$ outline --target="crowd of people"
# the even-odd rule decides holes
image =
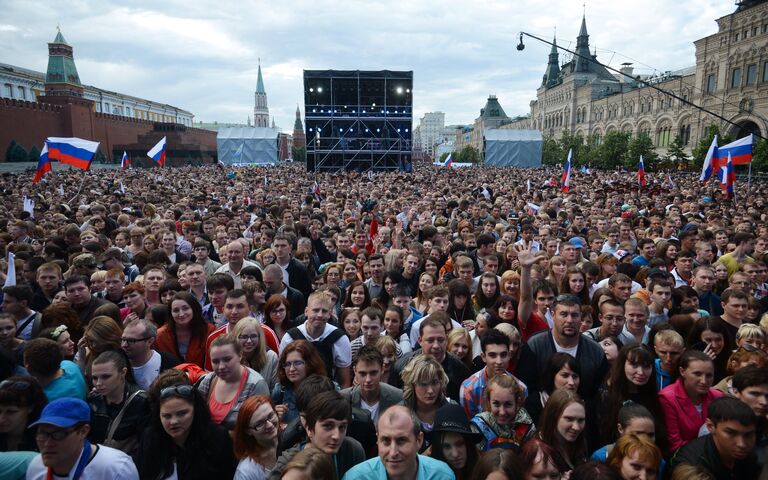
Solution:
[[[131,169],[114,173],[56,172],[33,186],[28,174],[0,176],[0,282],[4,283],[0,316],[0,479],[59,479],[451,479],[690,480],[768,478],[768,215],[763,181],[737,186],[737,203],[689,173],[647,174],[642,188],[630,172],[574,173],[568,190],[560,187],[555,169],[445,169],[418,165],[414,172],[308,174],[296,166],[224,168]]]

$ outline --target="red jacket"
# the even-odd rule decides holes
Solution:
[[[206,330],[202,338],[196,337],[192,337],[188,346],[186,356],[181,358],[178,348],[176,339],[173,333],[166,324],[158,329],[157,338],[154,345],[155,350],[168,353],[179,359],[183,362],[192,363],[204,368],[207,356],[205,348],[205,341],[214,329],[214,325],[206,323]]]
[[[664,388],[658,394],[661,407],[664,414],[670,453],[698,437],[698,433],[707,418],[707,411],[710,403],[716,398],[723,396],[721,392],[711,387],[701,403],[702,413],[698,412],[685,390],[681,377],[676,382]]]

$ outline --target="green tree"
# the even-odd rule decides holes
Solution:
[[[543,141],[542,164],[545,165],[559,165],[565,161],[560,143],[551,136],[544,136]]]
[[[705,131],[705,133],[699,142],[692,150],[693,163],[697,167],[702,167],[704,159],[715,135],[718,135],[718,146],[721,146],[731,142],[732,138],[726,135],[720,135],[720,131],[718,125],[710,125]]]
[[[690,160],[690,156],[685,151],[685,146],[682,139],[679,135],[676,135],[672,143],[669,147],[665,160],[673,165],[677,169],[686,168]]]
[[[579,166],[591,164],[592,156],[593,147],[580,135],[574,135],[567,131],[564,132],[559,141],[561,154],[561,158],[559,163],[564,163],[567,158],[569,150],[572,151],[573,166]]]
[[[640,133],[638,136],[632,137],[627,148],[623,164],[627,167],[632,168],[636,168],[639,163],[639,159],[642,154],[644,161],[646,168],[655,166],[653,165],[658,162],[659,157],[655,150],[652,139],[645,133]]]
[[[758,172],[768,172],[768,141],[764,139],[759,139],[754,147],[753,152],[753,160],[752,165],[753,171]]]
[[[15,140],[11,140],[7,147],[4,159],[5,162],[10,162],[11,157],[11,153],[15,147],[16,146],[16,142]]]
[[[10,149],[8,161],[11,162],[26,162],[28,159],[28,154],[26,150],[19,144],[14,142],[12,148]]]
[[[606,134],[603,140],[597,149],[598,165],[603,168],[612,169],[624,163],[624,159],[630,143],[631,134],[618,131],[611,131]]]
[[[480,156],[478,151],[474,147],[470,145],[465,145],[462,149],[458,154],[457,163],[480,163]]]
[[[446,153],[448,152],[441,154],[438,161],[441,163],[443,163],[450,153]]]
[[[306,161],[306,148],[304,147],[292,147],[292,157],[294,162],[298,162],[303,163]]]
[[[29,153],[28,154],[28,161],[37,163],[39,161],[40,155],[40,151],[37,147],[37,146],[33,145],[30,149]]]

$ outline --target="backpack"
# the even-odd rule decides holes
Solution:
[[[330,334],[323,339],[318,341],[312,341],[305,337],[297,327],[289,329],[286,333],[294,340],[305,340],[312,344],[315,347],[324,363],[329,370],[329,377],[333,379],[335,372],[335,368],[333,354],[333,345],[346,334],[337,328],[333,330]]]

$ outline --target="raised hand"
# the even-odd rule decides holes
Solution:
[[[517,252],[517,259],[522,267],[527,267],[529,268],[537,262],[536,256],[532,253],[530,245],[515,245],[515,249]]]

